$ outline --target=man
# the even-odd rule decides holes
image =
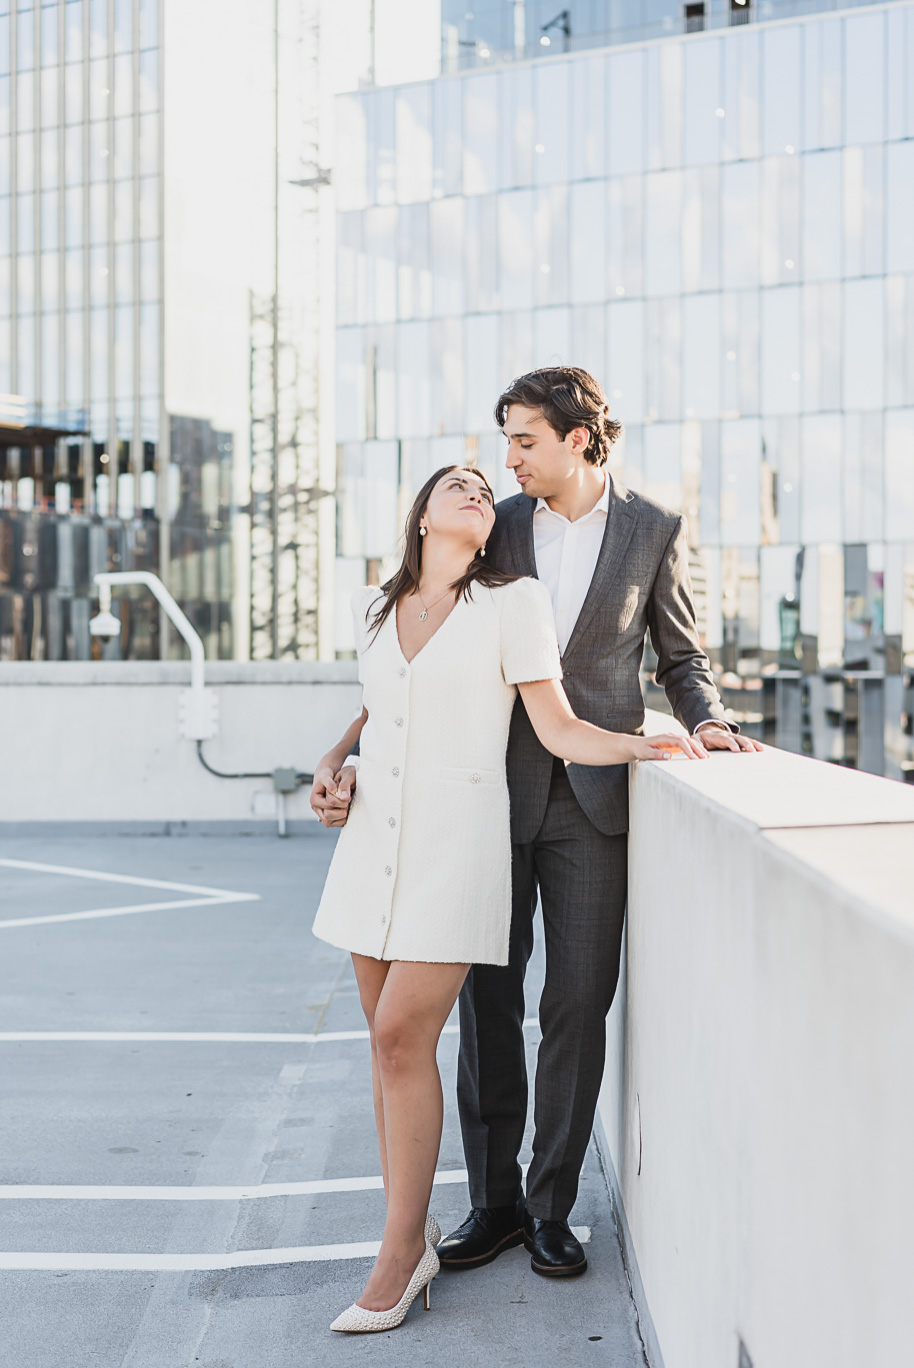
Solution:
[[[512,826],[512,924],[509,965],[471,968],[460,998],[461,1035],[457,1096],[473,1207],[465,1223],[437,1246],[442,1268],[456,1271],[481,1266],[523,1241],[535,1272],[552,1277],[575,1276],[587,1269],[586,1255],[567,1225],[593,1124],[604,1063],[606,1019],[618,978],[627,884],[628,768],[564,765],[541,747],[519,698],[515,706],[507,754]],[[508,440],[508,461],[522,492],[500,503],[486,552],[500,569],[541,578],[552,596],[567,695],[577,716],[608,729],[638,733],[645,722],[639,672],[647,629],[658,657],[657,676],[680,723],[712,750],[749,751],[762,749],[726,722],[707,658],[700,648],[690,592],[685,519],[610,480],[606,466],[609,449],[621,430],[597,381],[578,367],[547,367],[513,381],[496,404],[496,418]],[[533,1157],[523,1195],[518,1157],[528,1112],[524,1032],[524,973],[533,947],[533,920],[539,894],[543,911],[547,971],[539,1011],[542,1036],[537,1063]],[[311,800],[327,826],[345,820],[332,797]],[[338,787],[344,805],[354,776],[346,770]]]

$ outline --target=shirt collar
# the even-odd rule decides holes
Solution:
[[[599,512],[608,515],[609,507],[609,499],[611,487],[611,477],[608,470],[604,469],[604,486],[602,494],[590,511],[575,521],[579,523]],[[566,522],[570,521],[551,509],[545,499],[541,497],[537,499],[534,515],[543,511]]]

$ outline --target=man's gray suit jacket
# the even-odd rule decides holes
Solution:
[[[638,675],[648,628],[658,660],[656,679],[664,688],[675,716],[690,734],[702,720],[726,720],[707,657],[698,640],[691,591],[685,518],[611,481],[608,516],[594,575],[562,660],[565,690],[577,716],[605,729],[641,735],[646,714]],[[520,696],[513,711],[507,756],[513,842],[532,842],[544,819],[554,759],[536,737]],[[593,767],[571,764],[566,767],[571,786],[586,816],[606,835],[628,831],[628,766]],[[498,568],[520,575],[536,576],[533,534],[534,499],[522,493],[498,503],[486,554]]]

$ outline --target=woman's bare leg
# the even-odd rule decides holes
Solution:
[[[468,971],[469,965],[392,962],[375,1006],[373,1027],[380,1080],[387,1168],[388,1209],[381,1251],[358,1304],[370,1310],[389,1309],[399,1301],[425,1248],[424,1227],[440,1147],[443,1110],[442,1091],[436,1056],[438,1040]]]
[[[375,1014],[380,996],[390,968],[390,963],[353,953],[352,960],[359,990],[361,1006],[369,1028],[371,1055],[373,1100],[382,1175],[384,1184],[385,1197],[388,1197],[388,1169],[382,1094],[375,1035]]]

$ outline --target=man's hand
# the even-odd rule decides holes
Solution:
[[[703,744],[707,750],[722,750],[726,749],[735,752],[761,752],[764,748],[761,744],[740,734],[734,734],[724,724],[715,722],[704,725],[694,734]]]
[[[356,784],[356,769],[352,766],[346,766],[335,774],[329,766],[322,766],[316,771],[309,799],[311,807],[322,824],[328,828],[343,827],[348,819],[350,803]]]

